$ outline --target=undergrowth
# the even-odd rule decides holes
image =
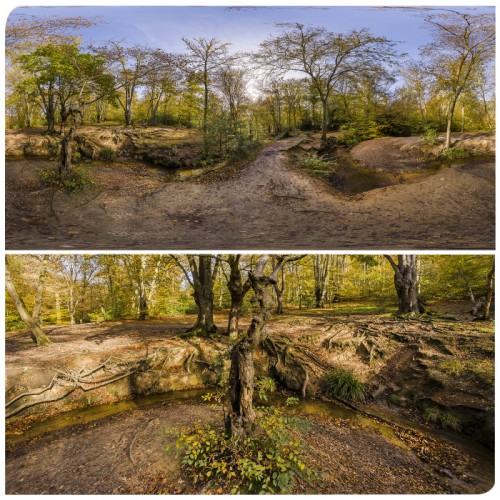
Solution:
[[[94,184],[94,181],[88,169],[81,167],[72,167],[68,172],[62,175],[56,170],[52,168],[47,168],[39,169],[38,173],[41,182],[44,186],[51,187],[70,193],[82,192]]]
[[[194,484],[207,491],[216,486],[219,492],[234,494],[270,494],[291,493],[299,477],[308,481],[314,479],[314,475],[308,463],[300,438],[299,430],[305,431],[303,420],[286,416],[281,408],[273,407],[258,407],[255,428],[250,436],[240,439],[227,436],[223,429],[207,424],[182,429],[177,432],[176,448],[183,468]],[[295,398],[290,398],[287,404],[295,404]]]
[[[338,397],[347,400],[356,400],[363,401],[365,398],[365,392],[364,385],[352,370],[344,369],[336,367],[322,378],[322,384],[323,391],[327,396],[334,397]]]

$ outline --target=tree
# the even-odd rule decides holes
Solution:
[[[30,331],[33,339],[38,346],[51,344],[51,342],[43,331],[40,322],[40,314],[43,291],[43,287],[46,271],[47,257],[42,258],[37,289],[37,295],[32,315],[30,314],[23,300],[18,293],[13,281],[10,270],[12,256],[6,256],[5,283],[7,291],[12,299],[20,317]]]
[[[239,119],[241,106],[242,106],[246,99],[247,82],[248,78],[247,71],[241,68],[237,68],[233,66],[223,66],[218,72],[216,76],[216,85],[223,97],[229,110],[229,115],[234,129]]]
[[[487,290],[482,318],[484,320],[490,320],[491,314],[491,310],[493,298],[494,286],[495,260],[495,256],[492,256],[491,261],[491,266],[487,278]]]
[[[142,83],[143,79],[147,74],[160,69],[158,65],[151,63],[151,59],[155,57],[161,51],[153,51],[146,47],[141,47],[137,45],[130,47],[126,47],[118,42],[110,41],[107,46],[94,48],[97,54],[107,61],[114,75],[116,83],[116,90],[121,90],[117,95],[117,99],[124,112],[125,125],[128,127],[133,125],[132,107],[136,93],[136,89]]]
[[[228,287],[231,298],[231,305],[229,313],[227,334],[231,337],[237,337],[239,332],[239,320],[244,298],[251,287],[251,283],[249,279],[243,281],[240,265],[241,255],[237,254],[228,255],[227,259],[230,269],[230,275],[228,281]]]
[[[453,117],[458,100],[471,86],[476,75],[483,71],[490,61],[494,60],[495,50],[495,19],[494,14],[485,13],[481,14],[473,14],[447,10],[446,12],[429,16],[425,19],[432,30],[434,42],[421,48],[422,56],[428,59],[430,71],[434,78],[437,89],[445,93],[447,100],[445,148],[449,148],[451,143],[451,133]]]
[[[326,141],[328,125],[328,102],[338,81],[348,75],[380,69],[381,64],[392,62],[396,54],[393,49],[394,44],[384,37],[377,37],[371,34],[368,29],[355,30],[342,34],[337,34],[320,27],[307,27],[299,23],[287,24],[282,25],[284,31],[281,35],[264,41],[260,45],[260,50],[256,57],[263,64],[279,72],[301,72],[307,75],[322,104],[322,142]]]
[[[163,264],[161,256],[131,255],[124,255],[122,257],[125,268],[133,289],[137,302],[138,320],[143,321],[148,319],[150,314],[150,304],[157,285],[158,277],[161,266]]]
[[[315,254],[314,257],[314,276],[315,284],[314,288],[315,298],[315,307],[320,308],[324,308],[324,297],[327,286],[328,280],[329,269],[330,261],[330,255]]]
[[[253,408],[254,376],[254,363],[253,359],[254,353],[259,345],[273,306],[273,301],[269,289],[276,281],[280,271],[287,262],[299,259],[303,257],[284,256],[277,256],[270,273],[265,274],[265,268],[269,258],[265,255],[259,259],[255,271],[249,272],[249,280],[254,293],[254,300],[258,303],[259,309],[254,315],[246,334],[233,348],[231,352],[231,364],[229,376],[231,411],[226,418],[226,428],[229,434],[238,437],[243,437],[251,433],[255,419],[255,412]]]
[[[391,256],[385,255],[394,271],[394,284],[397,292],[399,308],[398,313],[402,315],[409,315],[411,316],[419,314],[418,291],[418,276],[417,255],[398,255],[398,264],[395,263]]]
[[[215,38],[208,39],[202,38],[194,38],[192,39],[182,38],[189,52],[184,65],[185,70],[199,82],[203,87],[203,116],[202,127],[205,135],[207,131],[209,102],[209,91],[215,71],[227,62],[229,43],[225,43]]]
[[[214,322],[213,315],[214,304],[213,303],[213,289],[219,266],[219,260],[212,257],[211,255],[187,256],[188,266],[183,263],[178,256],[172,254],[172,258],[177,264],[183,272],[188,282],[191,286],[193,290],[193,295],[198,311],[197,320],[194,326],[188,329],[186,333],[194,335],[208,336],[217,332],[217,327]]]

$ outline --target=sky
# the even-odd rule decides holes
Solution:
[[[429,30],[425,29],[424,17],[428,12],[418,9],[346,6],[322,7],[192,7],[150,6],[146,7],[116,6],[94,7],[59,6],[55,7],[20,7],[10,12],[9,19],[13,19],[20,14],[38,16],[73,16],[100,17],[103,22],[80,33],[84,41],[100,45],[110,40],[125,40],[125,44],[138,44],[162,49],[168,52],[182,52],[186,49],[181,38],[205,37],[230,42],[232,51],[248,51],[257,49],[258,43],[270,35],[280,33],[276,23],[297,22],[307,25],[322,26],[332,32],[344,32],[354,28],[368,28],[376,35],[383,35],[392,40],[402,42],[399,49],[413,56],[418,55],[418,47],[431,41]],[[494,7],[477,7],[476,12],[494,12]],[[468,7],[448,7],[462,11]]]

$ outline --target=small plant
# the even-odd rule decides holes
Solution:
[[[273,393],[276,389],[276,384],[275,380],[269,377],[264,377],[257,381],[255,385],[258,393],[259,398],[263,401],[268,401],[268,393]]]
[[[458,377],[464,374],[466,370],[466,368],[463,363],[457,360],[450,360],[448,361],[444,361],[439,364],[439,368],[443,370],[446,373],[448,373],[454,377]]]
[[[313,170],[324,170],[328,168],[331,162],[325,159],[325,156],[317,156],[313,154],[303,153],[305,154],[297,154],[296,158],[297,158],[301,166]]]
[[[440,423],[442,427],[455,431],[460,431],[461,429],[461,424],[459,418],[451,413],[442,413],[440,419]]]
[[[251,436],[241,439],[226,436],[221,429],[206,425],[180,430],[177,434],[176,447],[181,458],[182,466],[194,483],[206,488],[216,484],[223,492],[232,494],[245,493],[274,494],[291,492],[299,475],[310,480],[312,475],[296,432],[294,419],[285,416],[280,409],[272,407],[267,409],[258,409],[257,423]]]
[[[468,158],[471,154],[471,151],[466,148],[457,146],[457,147],[448,148],[441,151],[439,156],[444,159],[448,160],[452,160]]]
[[[449,429],[455,431],[461,431],[461,426],[460,419],[456,416],[448,412],[444,412],[440,411],[437,407],[433,406],[426,406],[424,409],[424,417],[427,422],[432,424],[439,425],[440,427]]]
[[[437,407],[433,406],[426,406],[424,409],[424,416],[425,420],[429,423],[435,424],[439,422],[440,421],[441,413]]]
[[[439,141],[438,140],[438,134],[436,130],[432,128],[427,128],[424,133],[423,136],[423,141],[425,145],[431,147],[437,145]]]
[[[365,398],[365,392],[364,385],[358,378],[355,373],[351,370],[339,368],[334,368],[331,372],[325,375],[322,380],[323,390],[327,396],[336,397],[348,400],[358,400],[363,401]]]
[[[102,148],[99,154],[99,157],[104,160],[111,161],[116,158],[116,152],[113,148],[109,147],[106,147]]]
[[[62,175],[56,170],[52,168],[39,169],[38,174],[42,184],[48,187],[52,187],[70,193],[82,192],[95,183],[87,169],[79,167],[72,167],[66,174]]]

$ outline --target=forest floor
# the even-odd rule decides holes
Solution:
[[[396,422],[411,422],[412,431],[378,422],[374,425],[341,415],[306,410],[326,403],[307,398],[296,411],[308,427],[300,436],[321,479],[319,490],[324,493],[478,493],[489,490],[493,480],[493,452],[464,433],[477,431],[479,422],[494,422],[494,322],[473,322],[467,312],[467,303],[429,304],[435,315],[421,321],[403,321],[385,313],[381,305],[342,303],[330,309],[287,310],[283,316],[274,316],[269,323],[269,336],[277,342],[282,338],[288,338],[287,364],[292,372],[282,376],[292,384],[298,371],[292,361],[307,347],[324,364],[352,369],[367,385],[371,399],[362,408]],[[50,427],[51,419],[58,414],[41,404],[42,413],[8,420],[6,473],[8,493],[200,493],[199,488],[187,481],[174,456],[173,437],[166,434],[164,429],[190,426],[199,421],[223,425],[221,412],[195,398],[184,400],[159,402],[111,415],[104,410],[102,419],[88,421],[79,418],[87,409],[80,406],[69,410],[70,426]],[[196,319],[191,315],[140,322],[132,321],[47,327],[47,332],[54,344],[40,348],[33,347],[26,334],[10,332],[7,336],[6,351],[7,385],[23,380],[31,372],[33,389],[44,372],[50,381],[54,368],[92,366],[111,355],[143,357],[147,348],[150,353],[160,346],[178,365],[162,365],[161,371],[179,378],[186,377],[186,362],[196,342],[191,338],[182,339],[178,335]],[[416,405],[421,401],[463,418],[463,434],[426,423]],[[215,336],[197,344],[200,349],[228,348],[228,338]],[[491,446],[493,430],[491,426],[479,441]],[[227,315],[222,313],[216,315],[217,325],[224,330]],[[299,483],[297,493],[312,493],[308,485]],[[29,434],[38,425],[53,432]],[[246,328],[250,322],[247,316],[240,326]],[[210,492],[220,492],[215,484]],[[262,364],[262,354],[255,362]],[[99,405],[89,409],[99,412]]]
[[[40,167],[57,168],[50,160],[17,157],[6,162],[6,245],[8,249],[215,249],[281,249],[306,250],[363,248],[420,249],[490,249],[494,247],[495,182],[495,162],[471,159],[413,182],[388,186],[349,195],[295,166],[288,152],[305,140],[301,136],[267,144],[250,164],[208,174],[198,178],[179,181],[165,174],[165,170],[142,162],[122,159],[114,162],[95,160],[87,164],[96,183],[84,193],[67,194],[43,186],[36,171]],[[414,144],[416,138],[399,138],[383,144],[383,139],[366,142],[358,156],[377,158],[378,163],[396,164],[399,172],[407,159],[407,169],[414,168],[415,158],[402,146]]]

